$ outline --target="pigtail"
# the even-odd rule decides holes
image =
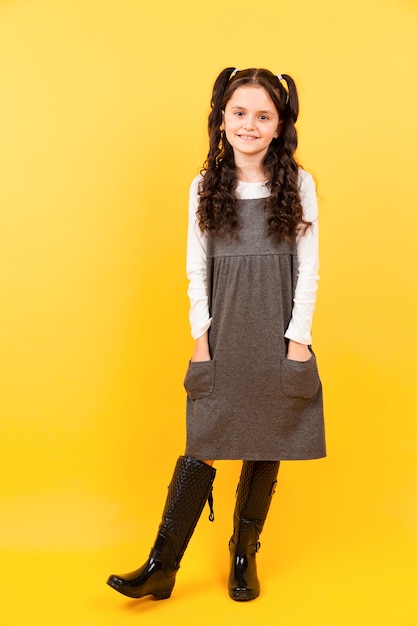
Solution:
[[[214,124],[221,125],[221,107],[226,89],[232,74],[235,70],[235,68],[231,67],[223,69],[216,79],[213,88],[211,100],[211,108],[212,110],[209,119],[209,133],[210,131],[210,126]]]
[[[271,145],[264,163],[269,172],[269,179],[270,197],[265,201],[268,212],[267,221],[269,228],[269,234],[281,240],[291,241],[296,235],[304,233],[311,223],[305,220],[299,192],[299,168],[295,155],[298,143],[297,131],[295,125],[299,112],[299,100],[295,83],[291,76],[284,74],[277,75],[280,92],[280,102],[277,103],[282,125],[279,137]]]
[[[209,150],[207,158],[207,165],[214,157],[216,165],[222,149],[222,135],[221,131],[222,115],[222,105],[225,93],[231,76],[236,69],[231,67],[223,69],[216,79],[213,88],[211,100],[211,111],[208,120]]]
[[[197,211],[197,215],[199,226],[202,232],[210,231],[214,233],[232,234],[237,229],[239,221],[237,216],[235,190],[237,183],[234,168],[234,156],[232,148],[224,136],[224,132],[221,128],[222,122],[222,114],[226,92],[231,80],[237,71],[233,66],[222,70],[216,79],[213,88],[211,100],[211,110],[208,121],[209,145],[208,155],[201,172],[203,176],[199,189],[199,205]]]
[[[294,125],[297,120],[299,112],[299,102],[298,95],[296,87],[294,80],[290,76],[286,74],[282,74],[281,77],[285,82],[287,86],[287,96],[286,112],[289,117]]]
[[[295,173],[298,169],[294,156],[298,143],[297,132],[295,126],[299,112],[299,104],[298,95],[295,83],[291,76],[284,74],[277,75],[281,98],[281,108],[279,111],[282,125],[280,135],[278,139],[278,152],[282,152],[289,157],[290,163],[285,164],[285,170],[289,165]]]

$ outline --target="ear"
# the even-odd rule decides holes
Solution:
[[[224,130],[224,110],[221,111],[222,118],[222,122],[220,126],[220,129],[221,131]]]

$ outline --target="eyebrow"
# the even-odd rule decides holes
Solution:
[[[273,114],[273,111],[269,110],[262,110],[257,112],[259,114]],[[247,110],[245,107],[237,105],[230,107],[233,109],[237,109],[246,111]]]

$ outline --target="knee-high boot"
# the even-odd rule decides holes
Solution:
[[[107,582],[112,588],[129,597],[138,598],[148,595],[152,595],[157,599],[165,599],[170,597],[175,583],[175,579],[181,560],[206,502],[211,494],[212,486],[216,470],[207,464],[192,457],[180,456],[177,462],[171,482],[169,486],[167,498],[157,536],[148,559],[142,567],[126,575],[111,575]]]
[[[263,461],[244,461],[237,491],[236,502],[234,514],[234,532],[229,544],[231,564],[228,586],[229,595],[233,600],[244,601],[255,599],[260,593],[260,585],[257,574],[256,555],[260,547],[259,537],[262,531],[276,486],[279,462]]]

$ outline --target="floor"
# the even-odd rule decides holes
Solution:
[[[110,573],[121,573],[139,566],[146,558],[155,530],[155,515],[139,524],[140,534],[128,511],[111,514],[113,503],[87,498],[81,494],[71,500],[59,494],[45,494],[31,501],[21,498],[3,509],[3,530],[8,532],[10,548],[2,551],[0,581],[2,593],[0,626],[22,626],[30,624],[69,626],[122,626],[126,624],[189,624],[205,626],[251,625],[260,623],[284,626],[417,626],[417,541],[414,527],[388,511],[381,519],[374,506],[352,509],[352,515],[347,520],[346,509],[338,510],[336,497],[325,512],[319,498],[317,510],[306,511],[285,488],[285,468],[280,492],[273,506],[262,536],[262,546],[258,556],[258,567],[262,584],[262,595],[251,603],[237,603],[229,599],[226,591],[228,524],[232,503],[223,504],[224,491],[219,491],[215,523],[211,524],[203,514],[182,563],[173,594],[169,600],[156,601],[149,597],[138,600],[130,600],[118,594],[104,583]],[[12,516],[10,510],[20,507],[20,515]]]

